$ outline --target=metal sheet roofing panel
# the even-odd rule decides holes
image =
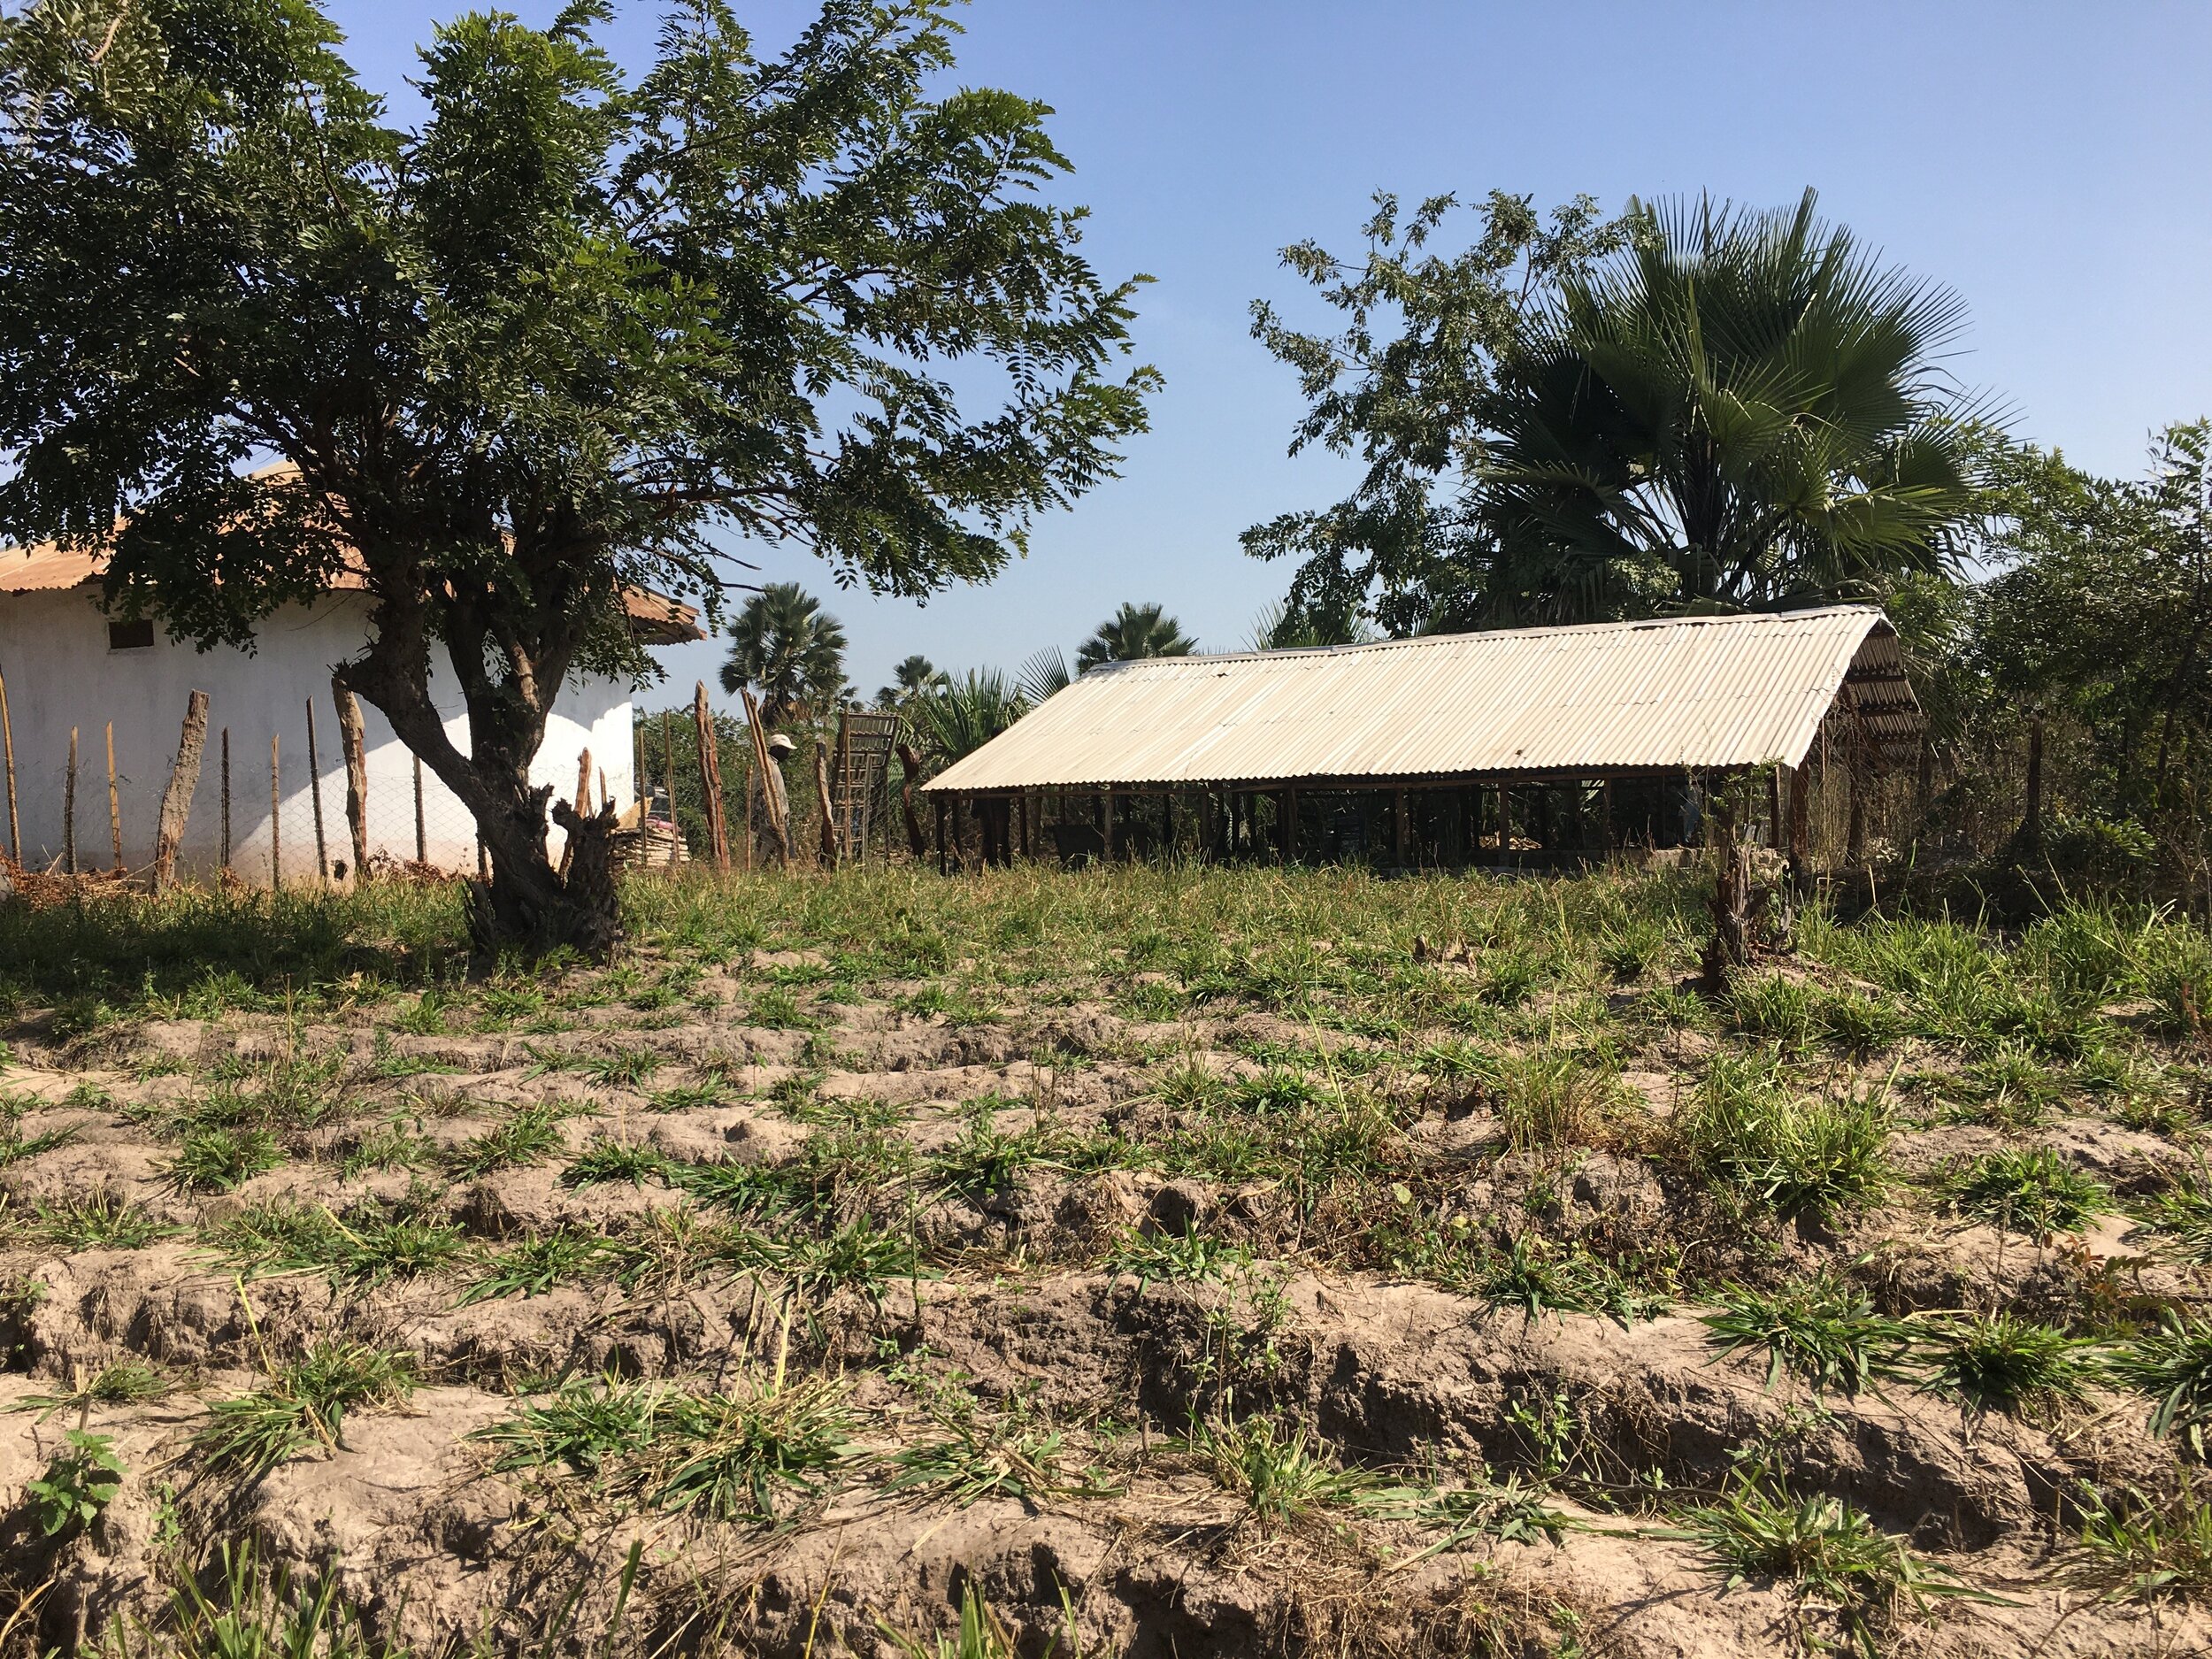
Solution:
[[[1433,636],[1342,648],[1144,660],[1095,668],[925,787],[934,791],[1241,782],[1733,766],[1802,761],[1849,680],[1859,680],[1842,710],[1886,743],[1917,736],[1919,723],[1889,622],[1877,607],[1845,606],[1776,614],[1751,614]]]

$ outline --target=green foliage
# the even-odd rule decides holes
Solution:
[[[1852,1642],[1865,1659],[1876,1659],[1878,1633],[1902,1610],[1925,1611],[1931,1596],[1970,1594],[1955,1579],[1916,1555],[1901,1538],[1883,1532],[1863,1512],[1824,1494],[1795,1494],[1765,1478],[1739,1481],[1716,1503],[1694,1508],[1684,1520],[1686,1532],[1713,1559],[1715,1571],[1730,1589],[1753,1579],[1783,1580],[1833,1607]]]
[[[1769,1357],[1767,1384],[1770,1388],[1786,1370],[1799,1375],[1815,1390],[1836,1389],[1853,1396],[1881,1379],[1904,1375],[1901,1359],[1909,1344],[1909,1333],[1900,1323],[1879,1315],[1863,1289],[1824,1273],[1770,1293],[1739,1287],[1722,1291],[1719,1311],[1701,1317],[1725,1356],[1746,1348],[1765,1348]]]
[[[1942,1186],[1947,1203],[1960,1215],[2039,1239],[2078,1229],[2083,1222],[2111,1208],[2109,1193],[2051,1148],[2007,1148],[1986,1154],[1948,1172]]]
[[[560,1125],[574,1110],[562,1102],[536,1102],[515,1107],[499,1125],[451,1149],[445,1160],[449,1173],[464,1179],[473,1179],[504,1169],[535,1166],[548,1160],[565,1144]]]
[[[190,1571],[173,1568],[167,1574],[165,1605],[151,1618],[133,1610],[118,1622],[100,1652],[115,1659],[410,1659],[409,1651],[372,1635],[359,1609],[341,1598],[336,1571],[296,1587],[288,1568],[268,1569],[259,1562],[250,1539],[240,1544],[224,1540],[214,1554],[211,1591]]]
[[[617,1246],[602,1235],[565,1228],[517,1242],[485,1256],[461,1301],[462,1305],[511,1295],[528,1296],[546,1294],[561,1285],[583,1279],[612,1263],[618,1256]]]
[[[42,1536],[51,1539],[74,1527],[89,1525],[119,1492],[126,1470],[111,1437],[73,1428],[65,1432],[64,1448],[50,1460],[42,1476],[26,1482],[25,1495]]]
[[[353,1342],[334,1341],[312,1344],[299,1359],[278,1369],[263,1389],[212,1402],[207,1424],[192,1440],[211,1470],[232,1471],[244,1479],[254,1479],[314,1444],[342,1447],[345,1412],[405,1401],[416,1384],[416,1363],[411,1354],[380,1350]]]
[[[1785,1216],[1832,1214],[1880,1194],[1891,1179],[1885,1155],[1890,1116],[1879,1095],[1856,1094],[1841,1098],[1802,1098],[1788,1089],[1771,1065],[1734,1056],[1716,1053],[1702,1088],[1674,1115],[1670,1133],[1675,1153],[1688,1166],[1744,1198]]]
[[[228,1192],[257,1175],[276,1167],[284,1160],[273,1135],[265,1129],[211,1128],[188,1130],[165,1167],[170,1180],[180,1188],[209,1192]]]
[[[34,1200],[28,1230],[41,1241],[71,1251],[94,1248],[135,1249],[183,1232],[181,1228],[160,1221],[104,1185],[82,1196]]]
[[[1384,631],[1400,636],[1438,617],[1462,614],[1455,603],[1484,582],[1486,548],[1463,520],[1477,442],[1489,421],[1498,364],[1526,344],[1536,312],[1555,300],[1562,279],[1624,245],[1634,231],[1628,219],[1603,220],[1591,198],[1578,197],[1543,219],[1528,199],[1494,191],[1472,208],[1477,222],[1464,249],[1445,255],[1428,249],[1460,203],[1451,196],[1427,198],[1409,212],[1394,196],[1378,195],[1363,257],[1346,261],[1310,241],[1283,250],[1284,263],[1339,313],[1339,332],[1310,334],[1291,328],[1267,301],[1254,303],[1253,334],[1296,375],[1308,408],[1294,432],[1293,452],[1314,445],[1360,459],[1363,472],[1348,497],[1322,511],[1288,512],[1243,533],[1245,551],[1261,559],[1300,559],[1277,635],[1285,639],[1302,625],[1319,637],[1343,638],[1369,605]]]
[[[2184,1491],[2159,1500],[2131,1488],[2116,1494],[2116,1501],[2087,1488],[2078,1555],[2065,1576],[2112,1599],[2155,1603],[2174,1599],[2201,1602],[2212,1601],[2212,1499]]]
[[[1106,664],[1156,657],[1189,656],[1197,650],[1197,641],[1183,634],[1177,619],[1165,614],[1164,606],[1156,603],[1138,604],[1125,602],[1079,645],[1077,653],[1077,672],[1080,673]]]
[[[569,1385],[543,1404],[533,1404],[479,1435],[497,1448],[495,1469],[511,1471],[560,1465],[657,1510],[699,1511],[712,1519],[771,1525],[787,1516],[794,1503],[824,1493],[849,1457],[849,1417],[841,1384],[832,1381],[771,1384],[748,1378],[734,1393],[693,1394],[653,1384]]]
[[[1302,1422],[1287,1427],[1267,1417],[1254,1417],[1236,1424],[1199,1425],[1193,1433],[1194,1448],[1210,1461],[1219,1481],[1243,1498],[1261,1526],[1272,1532],[1302,1519],[1317,1509],[1348,1502],[1373,1483],[1367,1477],[1335,1467],[1318,1455],[1312,1437]]]
[[[2208,1435],[2212,1433],[2212,1320],[2168,1309],[2157,1330],[2141,1337],[2114,1357],[2115,1376],[2154,1397],[2156,1403],[2150,1420],[2151,1432],[2162,1438],[2178,1430],[2185,1442],[2200,1460],[2206,1458]]]
[[[1617,1088],[1613,1079],[1573,1053],[1540,1052],[1504,1064],[1496,1073],[1499,1118],[1512,1148],[1524,1152],[1596,1145],[1604,1137]]]
[[[2055,1328],[2001,1312],[1926,1326],[1924,1353],[1929,1366],[1928,1388],[1957,1401],[1976,1416],[1993,1411],[2013,1417],[2083,1402],[2101,1371],[2091,1344]]]
[[[1152,1281],[1174,1282],[1217,1279],[1233,1267],[1249,1263],[1249,1251],[1200,1229],[1194,1220],[1175,1233],[1133,1231],[1125,1233],[1107,1255],[1106,1265],[1110,1275],[1135,1277],[1140,1295]]]
[[[940,8],[829,4],[782,56],[765,58],[727,9],[710,6],[662,34],[650,67],[633,82],[596,38],[611,14],[588,4],[534,27],[504,13],[469,13],[440,28],[422,51],[420,120],[396,127],[341,58],[332,22],[307,0],[273,8],[35,6],[0,35],[0,91],[12,130],[0,235],[0,347],[18,366],[0,400],[0,442],[15,464],[0,493],[0,526],[13,541],[104,541],[127,510],[106,573],[111,594],[196,641],[242,642],[283,604],[319,595],[342,567],[365,586],[378,625],[342,675],[440,775],[481,799],[501,903],[485,918],[518,942],[565,894],[537,837],[515,832],[531,757],[569,670],[635,672],[643,663],[619,596],[630,584],[721,600],[727,533],[812,546],[841,580],[910,596],[991,576],[1025,543],[1026,525],[1110,476],[1157,376],[1123,371],[1133,284],[1102,282],[1079,251],[1080,212],[1042,199],[1066,166],[1033,101],[950,81],[956,25]],[[428,640],[450,655],[469,716],[470,749],[456,749],[427,701]],[[89,259],[111,274],[96,295],[81,280]],[[245,475],[238,464],[265,455],[290,465]]]
[[[772,731],[833,708],[845,687],[845,635],[841,625],[795,582],[769,582],[748,598],[731,624],[731,650],[720,673],[723,689],[733,695],[749,687],[758,697],[764,724]]]

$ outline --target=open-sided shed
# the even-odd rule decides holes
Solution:
[[[1824,742],[1869,770],[1917,752],[1924,730],[1893,626],[1878,607],[1857,606],[1440,635],[1338,648],[1139,660],[1094,669],[925,786],[938,799],[985,803],[986,843],[1008,852],[1015,809],[1026,829],[1032,804],[1097,834],[1094,849],[1078,833],[1056,836],[1063,852],[1180,842],[1175,803],[1185,804],[1192,842],[1202,850],[1351,855],[1389,848],[1397,862],[1463,862],[1477,856],[1682,840],[1694,827],[1697,791],[1716,780],[1763,766],[1798,770]]]

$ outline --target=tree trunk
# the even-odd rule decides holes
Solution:
[[[164,891],[173,883],[176,859],[199,776],[207,729],[209,697],[205,692],[195,689],[189,695],[179,749],[161,803],[157,832],[152,881],[155,892]],[[70,787],[73,794],[73,767]]]
[[[367,783],[364,721],[357,697],[334,677],[333,689],[347,784],[346,809],[353,855],[353,877],[357,886],[367,879],[370,853],[366,813]],[[417,812],[419,826],[421,816],[418,772]]]
[[[1701,987],[1709,995],[1724,991],[1729,972],[1747,964],[1750,956],[1754,905],[1748,848],[1740,839],[1734,804],[1725,789],[1716,794],[1712,810],[1718,831],[1719,864],[1710,907],[1715,930],[1702,957]]]
[[[896,746],[903,773],[901,787],[901,803],[905,829],[912,856],[918,864],[927,857],[926,838],[916,807],[914,794],[915,785],[922,772],[922,759],[913,745],[902,742]]]

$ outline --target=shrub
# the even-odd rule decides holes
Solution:
[[[1987,1154],[1947,1172],[1943,1182],[1944,1199],[1955,1212],[1993,1226],[2041,1239],[2078,1228],[2084,1221],[2111,1208],[2109,1193],[2048,1147],[2025,1150],[2006,1148]]]
[[[1956,1401],[1977,1417],[1993,1410],[2011,1417],[2084,1402],[2099,1371],[2089,1343],[2055,1328],[2001,1312],[1931,1327],[1924,1349],[1930,1370],[1929,1390]]]
[[[1770,1065],[1718,1054],[1698,1095],[1677,1112],[1669,1133],[1676,1156],[1706,1179],[1722,1184],[1741,1198],[1786,1216],[1825,1216],[1871,1198],[1886,1187],[1890,1179],[1886,1156],[1890,1115],[1879,1096],[1855,1094],[1839,1099],[1798,1097],[1785,1088]]]
[[[1736,1287],[1720,1293],[1721,1310],[1702,1318],[1724,1356],[1746,1348],[1764,1347],[1769,1356],[1767,1386],[1771,1387],[1786,1370],[1799,1375],[1816,1390],[1837,1388],[1854,1395],[1877,1379],[1904,1374],[1900,1361],[1910,1340],[1902,1324],[1878,1315],[1865,1290],[1824,1273],[1771,1293]]]

